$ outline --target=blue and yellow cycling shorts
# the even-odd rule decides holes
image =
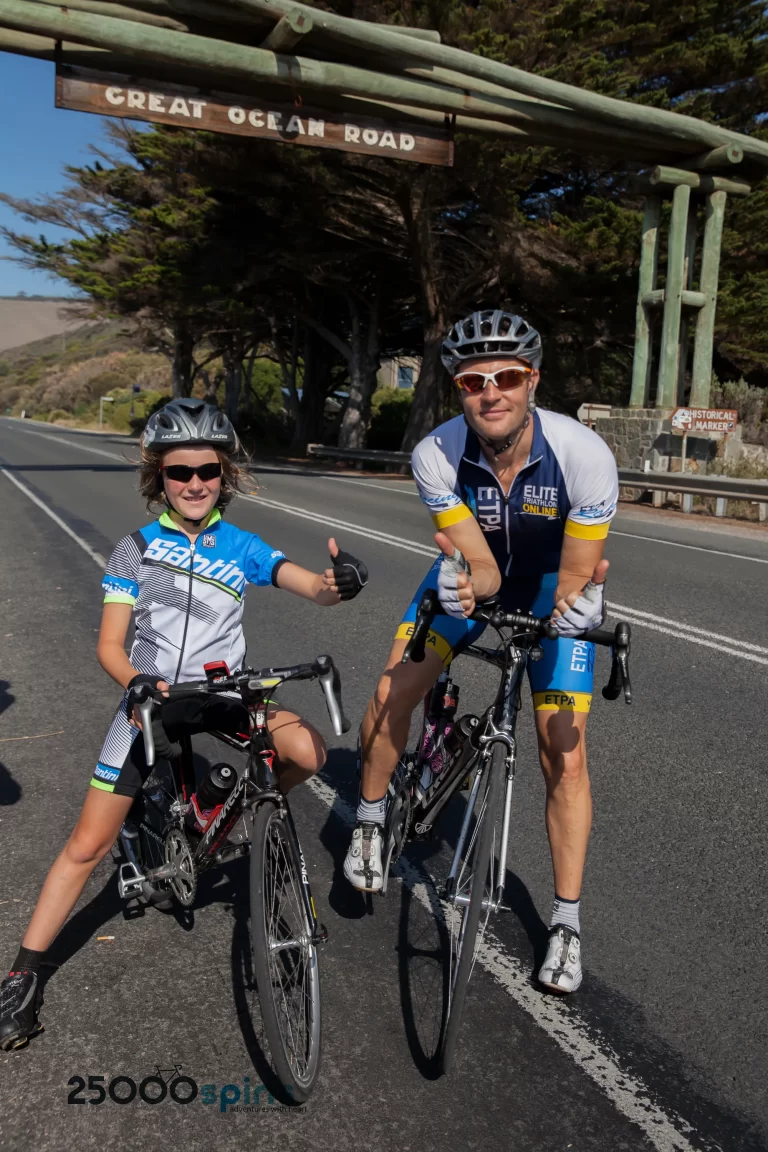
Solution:
[[[537,662],[528,662],[528,674],[536,711],[564,711],[589,713],[592,698],[595,654],[594,645],[579,639],[564,637],[554,641],[542,640],[543,658]],[[446,665],[469,644],[476,642],[487,625],[449,616],[437,616],[428,635],[427,645],[437,653]],[[518,604],[505,603],[504,590],[501,595],[503,608],[508,611],[527,611],[537,616],[547,616],[552,611],[558,573],[544,573],[541,578],[538,593],[530,607],[523,608]],[[396,634],[396,639],[408,639],[412,633],[418,605],[426,588],[436,589],[441,558],[437,558],[411,601]]]

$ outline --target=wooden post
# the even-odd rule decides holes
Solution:
[[[659,196],[648,196],[646,200],[642,228],[642,241],[636,313],[636,332],[630,407],[643,408],[648,406],[650,393],[650,374],[652,359],[651,326],[649,312],[643,300],[646,293],[655,289],[658,268],[659,228],[661,202]]]
[[[659,366],[658,389],[656,403],[658,407],[671,408],[675,406],[677,387],[682,296],[685,285],[684,280],[687,226],[691,192],[689,184],[680,184],[674,189],[668,245],[668,253],[663,322]]]
[[[681,306],[685,306],[687,299],[692,288],[697,238],[698,210],[697,205],[694,201],[689,207],[686,236],[686,242],[683,279],[684,287],[681,297]],[[691,325],[694,321],[687,309],[681,315],[680,348],[678,369],[677,404],[681,406],[684,402],[685,383],[688,361]]]
[[[706,218],[703,244],[700,289],[706,300],[699,312],[696,325],[694,358],[692,375],[691,406],[709,407],[711,382],[713,343],[723,225],[727,193],[723,191],[714,191],[706,197]]]

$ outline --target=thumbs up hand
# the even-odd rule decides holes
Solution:
[[[467,618],[474,610],[476,605],[470,567],[464,556],[451,542],[445,533],[439,531],[434,537],[443,554],[441,566],[439,571],[437,591],[441,605],[449,615],[459,618]]]

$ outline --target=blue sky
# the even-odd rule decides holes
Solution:
[[[0,123],[0,191],[19,197],[31,198],[41,193],[53,193],[64,184],[63,169],[65,164],[78,165],[88,161],[88,144],[103,142],[104,118],[92,114],[56,109],[54,105],[54,64],[0,52],[0,106],[6,111]],[[29,294],[66,295],[71,291],[67,284],[40,273],[29,271],[6,259],[12,250],[0,237],[0,296],[16,295],[20,290]],[[0,224],[22,232],[35,230],[4,205],[0,203]],[[54,239],[58,230],[46,228],[45,234]]]

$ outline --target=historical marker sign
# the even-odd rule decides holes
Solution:
[[[738,423],[738,411],[702,408],[678,407],[671,416],[672,430],[680,434],[701,433],[718,434],[723,435],[734,431]]]
[[[426,164],[449,166],[453,164],[453,144],[450,129],[361,116],[351,113],[322,110],[306,106],[284,105],[221,93],[205,93],[193,88],[58,65],[56,76],[56,107],[265,139],[304,146],[338,149],[373,156],[393,158]]]

